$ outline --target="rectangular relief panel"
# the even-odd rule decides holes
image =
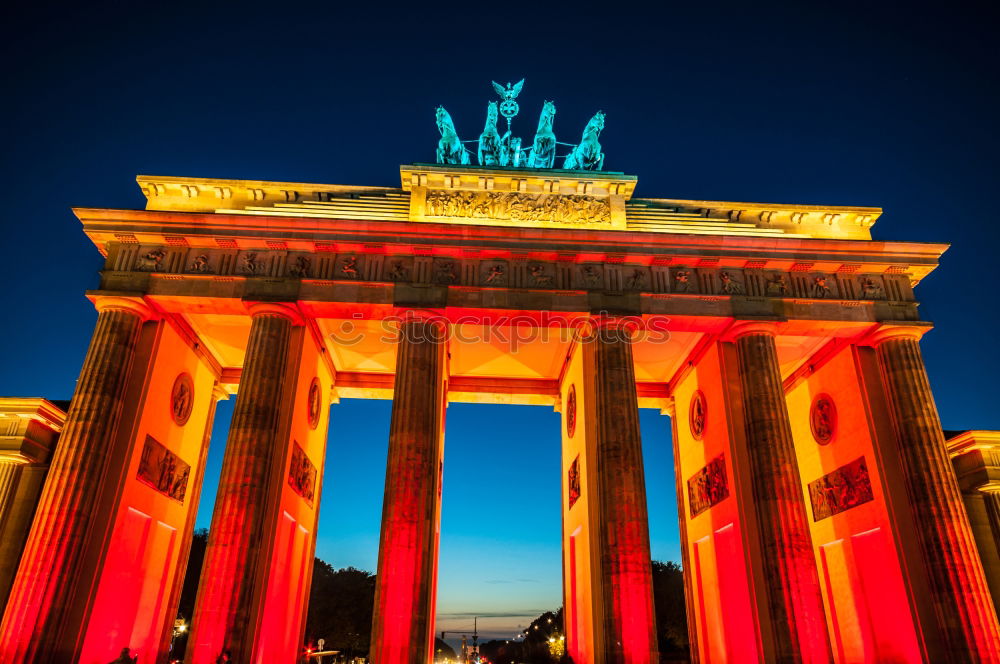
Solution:
[[[694,475],[687,482],[691,518],[693,518],[722,501],[729,496],[729,489],[724,456],[720,454]]]
[[[288,483],[294,492],[312,505],[313,503],[317,472],[316,468],[309,458],[296,441],[294,441],[288,475]]]
[[[579,460],[579,454],[572,463],[568,472],[568,505],[571,510],[581,495],[580,471]]]
[[[865,458],[862,456],[854,461],[838,468],[818,479],[809,483],[808,487],[814,521],[820,521],[873,500],[874,496]]]
[[[145,441],[136,476],[139,481],[171,499],[183,503],[185,498],[190,474],[191,466],[186,462],[157,441],[151,436],[147,435]]]

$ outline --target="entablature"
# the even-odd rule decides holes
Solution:
[[[147,199],[146,210],[246,216],[296,217],[313,219],[424,222],[508,227],[613,229],[645,233],[833,238],[871,240],[870,229],[881,213],[880,207],[828,206],[669,199],[634,199],[637,177],[620,173],[549,169],[499,168],[428,164],[400,166],[400,188],[158,176],[137,176],[137,181]]]
[[[166,247],[165,251],[196,249],[210,251],[332,253],[423,255],[457,258],[473,256],[576,263],[595,262],[667,266],[774,269],[792,272],[907,274],[914,285],[935,268],[947,245],[784,237],[712,236],[689,234],[647,234],[628,231],[539,228],[505,228],[432,223],[376,222],[361,220],[340,220],[335,223],[311,218],[241,217],[239,225],[221,215],[79,208],[74,210],[83,223],[84,231],[106,256],[114,244],[137,245],[145,252],[147,247]]]

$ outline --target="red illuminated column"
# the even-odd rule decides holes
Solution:
[[[733,335],[737,350],[753,500],[761,546],[763,570],[776,662],[829,662],[831,654],[820,587],[803,494],[777,356],[774,326],[766,324],[746,324],[736,328]]]
[[[443,434],[445,394],[446,327],[437,321],[413,320],[401,324],[397,359],[385,486],[371,646],[372,664],[428,664],[433,658],[434,601],[443,455]]]
[[[259,563],[270,496],[269,485],[272,465],[280,456],[285,444],[278,436],[279,420],[287,398],[283,392],[292,326],[300,321],[293,308],[278,304],[258,304],[251,308],[252,321],[244,365],[231,423],[189,639],[188,659],[196,664],[213,664],[223,650],[230,650],[235,662],[248,663],[252,655],[256,630],[251,613],[255,598],[263,589],[267,574]]]
[[[891,328],[878,333],[873,340],[890,404],[909,500],[916,525],[916,531],[927,572],[937,617],[946,646],[954,661],[1000,662],[1000,629],[955,475],[948,457],[940,421],[933,398],[918,342],[923,330],[915,328]]]
[[[601,582],[605,664],[645,664],[659,661],[653,601],[648,520],[638,409],[630,334],[619,320],[603,320],[593,338],[587,341],[584,352],[593,356],[596,421],[596,470],[598,478],[598,539]]]
[[[95,302],[99,312],[95,329],[67,415],[66,423],[55,452],[0,628],[0,660],[7,664],[51,661],[55,652],[65,652],[79,636],[72,627],[66,624],[76,587],[85,588],[96,580],[79,578],[78,570],[94,515],[100,485],[108,463],[108,452],[121,415],[126,383],[133,363],[140,327],[152,314],[140,300],[102,296]]]

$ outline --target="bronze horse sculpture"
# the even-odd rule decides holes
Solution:
[[[483,132],[479,137],[478,152],[478,164],[485,166],[493,166],[502,165],[502,148],[500,135],[497,129],[498,107],[496,102],[489,102],[486,123]]]
[[[454,124],[449,113],[440,105],[436,110],[436,120],[441,137],[438,144],[437,153],[437,163],[468,165],[470,161],[469,151],[463,145],[457,134]]]
[[[537,131],[528,158],[528,168],[552,168],[555,162],[557,141],[553,129],[554,118],[556,111],[554,103],[545,100],[540,117]]]
[[[605,116],[603,112],[598,112],[588,123],[583,133],[581,143],[573,148],[567,156],[564,162],[563,169],[590,170],[602,170],[605,155],[601,150],[601,146],[598,139],[605,123]]]

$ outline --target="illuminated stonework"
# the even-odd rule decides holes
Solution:
[[[87,293],[100,313],[0,628],[3,662],[110,661],[123,645],[165,659],[188,553],[216,400],[236,393],[236,401],[185,662],[210,664],[227,648],[238,662],[293,663],[301,643],[320,500],[331,399],[393,398],[372,647],[375,664],[428,664],[433,640],[446,405],[449,401],[546,405],[562,411],[563,578],[567,652],[577,664],[651,664],[658,661],[638,407],[671,413],[689,634],[702,661],[807,661],[986,661],[1000,657],[1000,633],[958,484],[950,468],[917,341],[930,326],[920,319],[913,287],[935,269],[946,245],[870,241],[877,208],[632,198],[637,179],[623,173],[409,164],[401,167],[399,188],[140,176],[146,210],[75,209],[85,232],[105,259],[99,289]]]

